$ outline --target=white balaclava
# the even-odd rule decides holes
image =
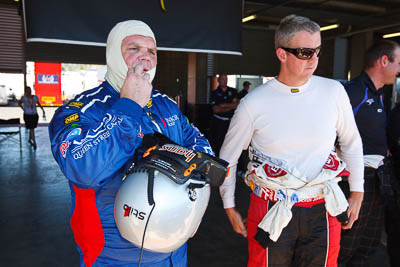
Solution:
[[[129,20],[116,24],[110,32],[107,39],[106,52],[107,71],[105,75],[105,79],[110,83],[113,88],[119,92],[125,80],[127,74],[128,68],[123,58],[121,50],[121,45],[124,38],[128,36],[135,35],[139,35],[153,38],[156,43],[154,34],[148,25],[141,21],[135,20]],[[147,72],[150,76],[150,82],[152,82],[156,72],[156,66]]]

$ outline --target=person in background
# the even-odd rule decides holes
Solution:
[[[243,89],[239,92],[238,97],[240,99],[241,99],[246,96],[249,90],[251,83],[248,81],[244,81],[243,84]]]
[[[275,33],[275,52],[280,64],[280,71],[277,77],[252,90],[238,105],[221,149],[220,157],[229,163],[229,173],[220,189],[225,211],[234,231],[248,239],[249,260],[248,267],[288,266],[336,266],[340,243],[341,220],[344,228],[350,228],[357,219],[363,196],[363,164],[361,139],[356,126],[348,97],[342,85],[337,81],[312,75],[317,68],[321,47],[321,37],[319,25],[305,17],[290,15],[282,19]],[[242,151],[250,145],[250,162],[244,179],[252,191],[248,213],[247,224],[235,207],[235,186],[237,161]],[[337,183],[345,173],[345,167],[350,173],[349,180],[352,192],[347,201]],[[345,163],[340,160],[333,151],[337,137]]]
[[[391,266],[400,266],[400,243],[398,242],[400,239],[400,168],[400,104],[398,103],[395,108],[392,109],[389,114],[388,125],[388,143],[393,160],[394,170],[395,177],[394,175],[391,185],[394,191],[392,202],[386,209],[385,225],[387,234],[387,248],[390,259]]]
[[[216,90],[211,93],[211,103],[212,107],[213,115],[211,123],[211,135],[212,147],[218,157],[221,147],[226,133],[229,127],[230,121],[239,102],[238,98],[238,94],[236,89],[227,86],[227,74],[221,74],[218,78],[218,82],[219,84]]]
[[[179,145],[201,152],[213,154],[210,145],[203,135],[186,120],[174,101],[159,91],[153,89],[152,82],[156,71],[157,57],[156,39],[150,27],[142,21],[128,20],[115,25],[108,35],[106,50],[107,71],[104,82],[99,86],[78,95],[71,101],[57,110],[49,126],[49,133],[53,155],[69,183],[72,195],[72,207],[71,226],[80,256],[81,266],[137,266],[140,262],[142,267],[187,267],[187,243],[169,253],[158,253],[145,250],[141,253],[141,249],[123,238],[119,232],[114,217],[114,202],[126,171],[135,161],[135,153],[141,145],[144,135],[156,132],[161,133]],[[143,155],[139,151],[138,160]]]
[[[371,257],[380,243],[382,233],[384,229],[384,209],[380,187],[379,168],[384,168],[384,159],[389,155],[386,130],[387,124],[385,110],[383,104],[383,90],[380,90],[384,85],[391,84],[395,81],[396,76],[400,73],[400,47],[398,43],[388,40],[383,40],[375,43],[366,51],[365,56],[364,69],[358,77],[345,84],[345,87],[351,103],[356,123],[362,139],[363,144],[364,162],[364,200],[362,204],[358,220],[351,229],[342,231],[341,248],[338,261],[339,266],[369,266]],[[349,191],[349,187],[347,183],[343,183],[341,186],[346,195]]]
[[[37,128],[39,118],[36,105],[37,105],[41,108],[43,113],[43,117],[45,117],[45,113],[44,109],[41,105],[37,96],[32,94],[31,88],[29,86],[25,86],[24,94],[18,102],[18,105],[22,108],[23,112],[23,117],[25,122],[25,126],[29,131],[29,137],[28,141],[31,146],[36,150],[37,146],[35,135],[35,128]]]

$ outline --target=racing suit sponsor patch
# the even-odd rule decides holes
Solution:
[[[74,140],[72,145],[77,145],[72,148],[71,152],[75,160],[83,157],[85,153],[95,146],[96,146],[111,136],[111,131],[117,124],[118,126],[122,123],[123,119],[119,117],[111,115],[107,113],[105,117],[97,129],[89,131],[83,139],[79,140]]]
[[[61,145],[60,146],[60,151],[62,155],[63,158],[66,158],[66,153],[68,148],[70,144],[70,142],[68,141],[63,141]]]
[[[64,125],[67,125],[73,122],[81,121],[80,120],[80,118],[78,113],[75,113],[69,116],[64,119]]]
[[[146,105],[148,109],[152,107],[152,99],[151,97]]]
[[[73,129],[81,126],[80,124],[74,124],[76,123],[72,124],[69,126],[69,129]]]
[[[339,161],[335,159],[335,157],[331,154],[330,154],[324,166],[322,167],[325,169],[327,169],[335,171],[337,170],[339,165]]]
[[[170,117],[166,118],[165,119],[165,120],[170,127],[175,125],[175,121],[179,120],[178,116],[176,114]]]
[[[278,191],[277,189],[276,200],[279,201],[284,201],[287,197],[283,191],[284,190],[279,189]]]
[[[66,106],[73,107],[80,109],[84,104],[85,103],[77,101],[73,101],[71,102]]]
[[[287,174],[287,172],[280,168],[276,166],[271,166],[267,164],[264,165],[264,170],[267,176],[271,178],[277,178],[283,176]]]
[[[66,140],[69,140],[70,139],[74,136],[79,136],[81,134],[82,130],[81,128],[73,128],[73,130],[67,135]]]

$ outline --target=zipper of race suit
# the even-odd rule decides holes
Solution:
[[[149,111],[146,112],[146,113],[149,118],[156,127],[159,133],[162,133],[162,131],[160,127],[154,119],[153,120],[152,113]]]

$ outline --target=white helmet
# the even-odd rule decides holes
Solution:
[[[178,185],[168,177],[155,169],[154,174],[154,202],[156,203],[152,212],[153,205],[149,205],[147,197],[148,177],[148,170],[144,169],[138,170],[127,176],[118,193],[115,204],[115,217],[119,231],[124,238],[139,247],[141,247],[143,236],[145,232],[145,237],[143,245],[144,249],[159,252],[170,252],[176,250],[195,234],[207,207],[210,195],[210,186],[208,185],[194,191],[198,198],[191,199],[188,186],[191,182],[189,179],[184,185]],[[145,226],[148,220],[146,232],[145,231]]]
[[[116,223],[120,233],[123,237],[135,245],[154,252],[171,252],[177,249],[195,234],[207,207],[210,195],[210,184],[218,186],[223,182],[226,172],[227,163],[206,154],[170,143],[151,147],[148,154],[130,170],[123,182],[116,197],[114,211]]]

